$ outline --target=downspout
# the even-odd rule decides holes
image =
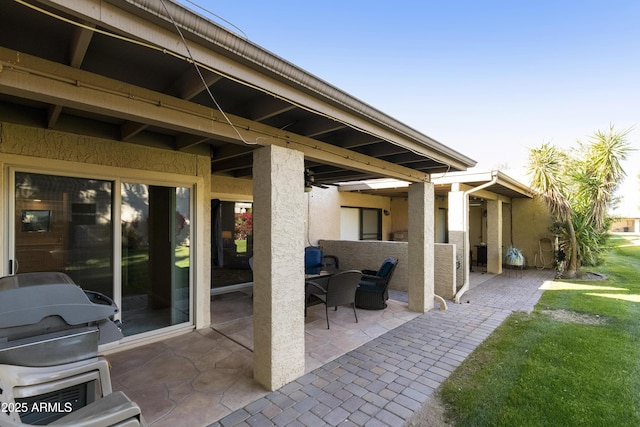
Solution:
[[[463,216],[464,220],[463,227],[465,234],[464,240],[463,255],[465,259],[463,275],[464,275],[464,282],[462,287],[456,294],[454,298],[455,303],[460,303],[460,299],[465,292],[469,289],[469,260],[468,256],[469,246],[469,194],[479,191],[497,183],[498,177],[498,170],[491,171],[492,179],[486,183],[468,190],[463,193],[464,198],[463,203],[464,214]]]

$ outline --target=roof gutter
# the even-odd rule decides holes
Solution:
[[[469,262],[469,257],[468,253],[470,244],[469,239],[469,195],[473,193],[484,189],[497,183],[499,176],[499,171],[495,170],[491,171],[492,179],[481,185],[468,190],[463,193],[463,205],[464,215],[463,228],[464,234],[463,255],[466,261],[462,264],[464,268],[463,272],[464,282],[462,287],[456,294],[454,298],[455,303],[459,303],[462,296],[469,288],[469,270],[468,266]]]

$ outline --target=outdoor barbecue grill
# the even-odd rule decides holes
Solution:
[[[108,362],[98,355],[98,345],[122,339],[122,334],[114,316],[119,312],[116,304],[108,297],[99,293],[83,290],[67,274],[55,272],[19,274],[0,278],[0,401],[3,409],[0,413],[0,426],[44,425],[53,422],[64,425],[103,426],[134,426],[143,424],[139,408],[122,393],[112,393]]]

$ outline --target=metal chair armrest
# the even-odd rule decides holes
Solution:
[[[314,294],[314,288],[318,290],[323,295],[327,293],[327,292],[326,288],[321,285],[320,284],[313,281],[306,281],[305,283],[307,291],[308,289],[309,291],[308,293]]]

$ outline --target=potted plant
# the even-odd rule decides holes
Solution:
[[[510,245],[505,252],[504,259],[504,263],[507,265],[520,267],[524,266],[525,259],[520,250]]]

